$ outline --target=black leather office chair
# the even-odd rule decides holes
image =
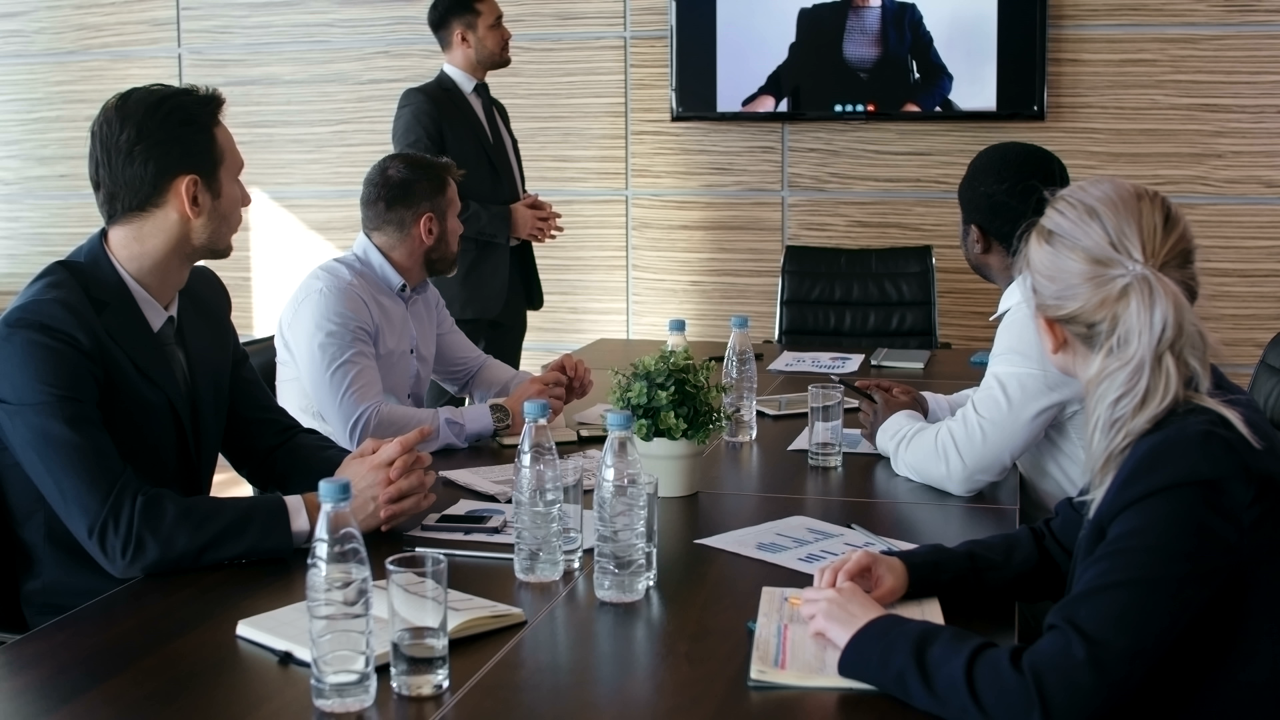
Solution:
[[[276,393],[276,349],[274,345],[274,335],[243,342],[243,344],[250,357],[251,363],[274,397]]]
[[[1267,416],[1273,426],[1280,431],[1280,334],[1277,334],[1266,346],[1251,378],[1248,389],[1249,394],[1258,404]]]
[[[931,246],[869,249],[826,248],[790,245],[783,255],[778,306],[777,341],[790,348],[819,347],[826,349],[871,349],[882,347],[901,349],[937,349],[938,344],[936,288],[933,252]]]
[[[21,607],[19,579],[21,575],[19,557],[25,553],[13,529],[12,522],[3,493],[0,493],[0,547],[4,548],[4,552],[0,554],[0,645],[15,639],[30,630]]]

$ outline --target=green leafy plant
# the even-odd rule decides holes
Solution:
[[[608,400],[613,407],[632,411],[635,421],[634,435],[642,441],[664,438],[671,440],[687,439],[699,445],[708,443],[713,432],[723,428],[728,416],[721,407],[727,386],[713,380],[717,365],[713,361],[697,362],[687,347],[675,351],[667,350],[637,359],[626,369],[612,371],[613,385]]]

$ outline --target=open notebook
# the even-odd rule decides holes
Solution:
[[[236,629],[237,636],[281,654],[286,653],[301,664],[310,664],[309,618],[304,601],[238,621]],[[451,640],[521,623],[526,620],[524,610],[450,589],[448,593],[448,627]],[[391,641],[385,580],[373,583],[373,630],[377,666],[388,664],[390,655]]]
[[[798,606],[788,603],[787,596],[800,596],[801,590],[765,587],[762,591],[754,639],[748,684],[756,686],[785,686],[815,688],[875,690],[872,686],[838,675],[838,663],[841,651],[825,639],[812,637]],[[906,617],[943,624],[941,608],[936,598],[900,602],[888,607],[889,611]]]

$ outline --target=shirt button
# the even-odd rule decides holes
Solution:
[[[414,349],[411,349],[410,352],[411,356],[412,355],[415,353]]]

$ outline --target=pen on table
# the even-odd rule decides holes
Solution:
[[[421,546],[406,546],[405,550],[412,551],[423,551],[434,552],[448,556],[488,559],[513,560],[514,556],[510,553],[505,553],[481,551],[438,548]]]
[[[726,359],[724,355],[720,355],[718,356],[711,356],[706,359],[710,361],[723,363]],[[754,356],[756,360],[763,360],[764,356],[762,352],[755,352]]]
[[[889,549],[895,551],[901,550],[902,549],[880,536],[854,523],[849,523],[849,527],[863,534],[871,539],[880,543]]]

